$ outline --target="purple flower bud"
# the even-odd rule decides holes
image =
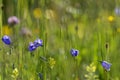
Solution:
[[[36,39],[34,42],[34,44],[36,47],[43,46],[43,41],[40,39]]]
[[[103,68],[107,71],[110,71],[111,64],[106,61],[101,61],[101,64]]]
[[[11,44],[11,40],[9,36],[5,35],[2,37],[2,40],[5,44],[10,45]]]
[[[29,46],[28,48],[30,52],[34,51],[36,49],[35,45],[31,42],[30,41]]]
[[[79,53],[79,51],[75,49],[71,49],[70,53],[71,53],[72,56],[77,56]]]
[[[18,18],[16,16],[12,16],[8,18],[8,22],[10,25],[14,25],[19,23],[20,22]]]

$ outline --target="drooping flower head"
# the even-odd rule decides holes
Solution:
[[[5,44],[10,45],[11,44],[11,40],[9,36],[5,35],[2,37],[2,40]]]
[[[20,22],[18,18],[16,16],[12,16],[8,18],[8,24],[13,25],[18,24]]]
[[[79,51],[75,49],[71,49],[70,53],[71,53],[72,56],[77,56],[79,53]]]
[[[36,47],[43,46],[43,41],[40,39],[36,39],[34,42],[34,44]]]
[[[110,68],[112,64],[111,64],[106,61],[100,61],[102,66],[106,71],[110,71]]]
[[[33,42],[31,42],[30,41],[29,46],[28,48],[30,52],[34,51],[36,48]]]

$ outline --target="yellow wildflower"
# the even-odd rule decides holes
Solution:
[[[45,12],[45,17],[48,19],[52,19],[56,18],[56,15],[54,11],[50,9],[47,9]]]
[[[95,72],[96,71],[96,67],[93,62],[92,64],[91,62],[90,66],[87,66],[86,69],[88,72]]]
[[[50,66],[50,67],[52,70],[56,62],[53,57],[52,59],[50,56],[49,61],[50,62],[48,62]]]
[[[96,70],[96,67],[94,63],[91,63],[90,65],[86,67],[87,74],[86,74],[83,76],[87,79],[85,80],[99,80],[99,76],[95,74]]]
[[[17,68],[16,67],[13,71],[11,76],[14,78],[17,78],[19,74],[19,73]]]
[[[113,22],[114,21],[114,17],[113,16],[109,16],[108,19],[109,22]]]
[[[34,17],[38,19],[41,18],[42,14],[42,12],[40,8],[35,8],[33,12]]]
[[[10,27],[8,25],[4,25],[2,28],[3,35],[10,35],[12,31]]]

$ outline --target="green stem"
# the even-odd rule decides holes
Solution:
[[[100,47],[101,45],[101,36],[99,32],[98,33],[98,52],[100,49],[100,54],[103,62],[103,57],[102,48]]]
[[[0,38],[2,38],[2,9],[0,9],[0,29],[1,33]],[[1,8],[3,4],[2,5],[2,0],[0,0],[0,8]]]

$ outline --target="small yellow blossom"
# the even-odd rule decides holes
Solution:
[[[114,21],[114,17],[113,16],[109,16],[108,19],[109,22],[113,22]]]
[[[96,67],[93,62],[92,64],[91,62],[90,66],[87,66],[86,69],[88,72],[95,72],[96,71]]]
[[[3,35],[10,35],[12,31],[12,30],[8,25],[4,25],[2,28]]]
[[[87,74],[86,74],[83,76],[87,79],[85,80],[99,80],[99,76],[95,74],[96,70],[96,67],[94,63],[91,63],[90,65],[86,67]]]
[[[13,71],[11,76],[16,79],[18,77],[19,73],[17,68],[16,67]]]
[[[50,56],[49,61],[50,62],[48,62],[51,69],[53,69],[54,66],[56,62],[54,59],[55,58],[51,58]]]
[[[42,14],[42,12],[40,8],[35,8],[33,11],[33,13],[34,17],[38,19],[41,18]]]
[[[45,12],[45,17],[48,19],[52,19],[56,18],[56,15],[54,11],[50,9],[47,9]]]

